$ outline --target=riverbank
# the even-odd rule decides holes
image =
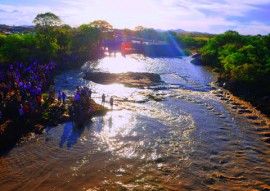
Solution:
[[[269,87],[270,82],[270,78],[266,79],[262,79],[258,80],[258,82],[254,84],[246,84],[238,82],[236,82],[227,77],[226,76],[226,75],[221,72],[219,72],[219,77],[216,83],[221,87],[222,87],[231,92],[233,95],[238,97],[243,100],[248,102],[252,105],[257,109],[267,116],[270,117],[270,85]],[[202,59],[200,54],[195,54],[190,58],[194,59],[190,62],[196,65],[200,65],[204,66],[204,65],[201,59]]]
[[[246,101],[251,103],[254,107],[269,117],[270,117],[270,89],[269,84],[270,82],[267,82],[267,80],[263,81],[260,82],[262,83],[257,83],[253,85],[247,85],[240,83],[235,82],[230,80],[223,77],[219,77],[218,82],[217,80],[218,85],[228,90],[234,95]]]
[[[46,100],[43,103],[43,108],[38,111],[35,111],[29,119],[23,120],[19,118],[9,118],[3,122],[0,126],[0,154],[3,153],[13,146],[20,143],[20,139],[27,137],[32,133],[42,133],[46,127],[51,126],[56,126],[61,123],[68,122],[73,120],[72,116],[70,112],[70,109],[73,103],[73,97],[68,97],[66,104],[60,103],[56,100],[52,101]],[[93,100],[90,100],[89,106],[92,110],[92,116],[98,116],[103,115],[109,110],[106,108],[104,108]]]

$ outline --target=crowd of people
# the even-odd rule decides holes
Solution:
[[[86,87],[81,87],[77,86],[75,95],[74,96],[74,101],[70,109],[70,113],[73,117],[76,122],[76,120],[78,121],[82,120],[87,119],[92,116],[93,108],[90,107],[91,104],[90,103],[92,94],[92,90],[90,88]],[[104,105],[106,101],[106,97],[104,93],[103,92],[101,99],[101,105],[104,110]],[[109,100],[109,102],[112,110],[113,106],[113,97],[111,96]],[[59,92],[58,99],[60,100],[61,95],[62,95],[60,91]]]
[[[40,64],[37,60],[30,64],[19,63],[7,65],[0,65],[0,119],[2,123],[6,118],[16,119],[20,119],[24,121],[31,117],[32,113],[41,108],[42,92],[46,91],[50,86],[54,84],[54,72],[55,66],[53,62],[45,64]]]
[[[28,65],[21,63],[12,64],[8,65],[0,65],[0,124],[7,119],[14,119],[24,122],[33,116],[33,113],[38,113],[41,109],[42,99],[42,93],[48,90],[49,94],[49,101],[54,102],[55,100],[54,74],[55,66],[53,62],[46,64],[41,64],[36,61],[32,62],[34,63]],[[78,87],[76,88],[76,92],[74,96],[74,102],[71,109],[72,113],[78,116],[89,116],[92,112],[92,108],[90,108],[90,102],[92,94],[91,88],[83,87]],[[67,96],[64,91],[59,91],[57,97],[58,103],[66,104],[66,100]],[[103,94],[101,104],[104,109],[105,99],[105,94]],[[111,97],[109,100],[112,109],[113,107],[113,98]]]

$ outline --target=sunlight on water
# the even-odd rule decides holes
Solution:
[[[124,57],[126,56],[121,55],[121,53],[118,53],[114,56],[106,57],[104,58],[98,63],[99,69],[100,70],[104,72],[115,73],[134,72],[139,72],[143,69],[145,68],[145,63],[144,63],[129,56]],[[91,65],[90,68],[92,67]]]
[[[87,190],[91,191],[114,190],[269,190],[270,158],[269,144],[265,143],[262,139],[265,135],[270,136],[269,129],[266,125],[255,124],[243,115],[239,115],[231,100],[216,96],[208,85],[212,78],[209,72],[197,66],[190,64],[190,58],[175,59],[161,58],[148,58],[138,55],[128,55],[124,58],[120,53],[95,62],[91,67],[86,64],[81,70],[67,71],[56,77],[56,89],[65,90],[72,96],[77,86],[88,86],[94,91],[92,97],[97,103],[101,103],[101,94],[105,92],[106,98],[105,107],[110,108],[104,116],[94,116],[91,122],[79,128],[71,122],[65,123],[52,128],[48,127],[43,135],[35,135],[32,139],[13,149],[4,157],[0,158],[0,190]],[[145,89],[129,88],[119,84],[102,85],[82,79],[83,75],[90,67],[93,71],[114,72],[151,72],[161,74],[167,85],[165,89]],[[108,101],[110,96],[114,96],[115,104],[111,111]]]
[[[100,131],[100,136],[103,137],[110,138],[118,136],[125,137],[123,136],[127,136],[134,127],[136,123],[136,119],[134,115],[132,115],[132,113],[128,111],[113,111],[115,112],[110,112],[105,116],[100,119],[104,122],[103,125],[101,133]]]
[[[110,96],[116,96],[123,99],[126,98],[130,97],[132,94],[138,92],[138,90],[134,88],[128,88],[121,84],[114,84],[106,85],[96,84],[92,84],[92,86],[91,86],[100,97],[103,92],[107,97],[108,100]]]
[[[109,151],[115,154],[120,156],[129,158],[131,157],[135,157],[135,147],[124,147],[126,142],[120,141],[123,137],[131,136],[135,136],[137,135],[132,133],[135,127],[137,122],[136,118],[131,112],[127,111],[113,111],[115,112],[110,112],[105,116],[101,118],[102,124],[102,128],[101,132],[95,134],[95,136],[99,137],[107,146]]]

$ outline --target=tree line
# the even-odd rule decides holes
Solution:
[[[9,34],[11,35],[0,34],[0,64],[8,64],[18,62],[28,63],[38,59],[40,63],[54,61],[59,65],[65,67],[69,64],[76,65],[100,56],[102,52],[100,48],[103,40],[115,38],[115,30],[108,22],[101,20],[97,20],[74,28],[66,24],[62,24],[61,18],[50,12],[38,14],[33,21],[35,25],[35,31],[22,34]],[[165,32],[160,32],[150,28],[139,26],[134,29],[136,30],[126,29],[120,30],[122,37],[131,36],[158,41],[163,41],[180,47],[187,56],[195,52],[201,53],[203,64],[212,66],[222,73],[223,78],[225,78],[229,81],[239,83],[250,86],[262,81],[268,81],[270,74],[270,35],[264,36],[259,35],[255,36],[244,36],[234,31],[228,31],[223,34],[219,34],[215,35],[199,33],[179,33],[167,31]]]
[[[29,32],[18,34],[8,34],[10,35],[0,34],[0,64],[9,64],[17,62],[21,62],[26,64],[37,60],[42,63],[53,61],[59,63],[68,65],[69,64],[75,65],[77,63],[81,63],[98,56],[100,53],[99,47],[102,39],[106,38],[107,30],[113,27],[105,21],[100,20],[94,21],[88,24],[84,24],[76,28],[73,28],[67,24],[63,24],[59,17],[52,13],[48,12],[43,14],[38,14],[33,21],[35,28],[34,32]]]
[[[0,64],[8,64],[17,62],[28,63],[37,60],[44,63],[54,61],[63,67],[72,66],[83,63],[91,59],[99,57],[103,53],[100,48],[103,40],[112,40],[116,38],[115,33],[116,30],[107,22],[99,19],[88,24],[83,24],[75,28],[63,23],[59,17],[53,13],[48,12],[46,13],[38,14],[33,21],[35,25],[35,29],[28,32],[17,34],[0,34]],[[129,36],[134,36],[151,40],[160,41],[165,41],[174,45],[179,44],[187,55],[191,54],[193,50],[195,50],[206,44],[206,40],[204,39],[197,38],[197,36],[183,35],[172,32],[159,32],[151,28],[146,28],[138,25],[134,30],[126,29],[120,30],[122,37]]]
[[[208,40],[206,45],[199,50],[202,55],[202,60],[203,64],[212,66],[218,70],[221,74],[221,78],[225,81],[239,88],[240,87],[253,91],[264,90],[262,93],[269,95],[270,69],[270,34],[265,36],[258,35],[256,36],[244,36],[235,31],[228,31],[223,34],[219,34]]]

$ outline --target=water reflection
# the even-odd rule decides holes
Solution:
[[[84,126],[79,126],[75,125],[72,123],[67,123],[64,127],[63,133],[61,137],[60,144],[59,142],[59,147],[62,148],[66,142],[66,145],[68,149],[69,149],[77,143],[77,141],[81,136],[84,132],[85,128]]]
[[[52,129],[48,128],[46,133],[36,140],[23,145],[12,150],[7,157],[0,159],[0,190],[60,190],[269,190],[270,158],[269,144],[264,143],[261,139],[264,133],[270,134],[269,128],[252,124],[245,116],[241,116],[231,108],[230,104],[220,101],[220,98],[208,91],[195,91],[206,88],[208,73],[196,66],[191,65],[186,58],[180,59],[161,59],[141,58],[129,55],[125,58],[139,66],[143,62],[145,66],[139,69],[145,71],[163,73],[167,83],[175,83],[183,85],[173,89],[160,90],[127,88],[121,85],[114,84],[106,86],[96,84],[82,79],[82,70],[78,71],[66,72],[57,77],[56,84],[59,89],[69,89],[72,93],[76,85],[92,87],[94,92],[93,96],[97,103],[101,103],[101,94],[105,93],[108,97],[115,96],[117,107],[102,117],[95,117],[93,123],[79,129],[72,127],[71,122]],[[96,65],[98,67],[100,63],[103,68],[112,60],[111,71],[118,70],[117,65],[124,64],[116,62],[118,56],[98,61]],[[149,98],[149,94],[161,97],[160,102]]]
[[[97,65],[97,62],[95,61],[94,63],[90,62],[85,65],[84,68],[92,71],[100,71],[112,73],[116,73],[133,72],[138,72],[144,70],[145,66],[145,63],[141,62],[139,61],[141,60],[135,60],[134,58],[130,57],[125,57],[120,54],[122,53],[117,53],[115,56],[111,57],[106,57],[99,61]],[[86,67],[88,66],[89,68]]]

